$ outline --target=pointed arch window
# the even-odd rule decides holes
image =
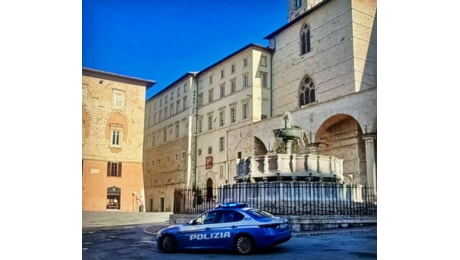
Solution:
[[[310,35],[310,29],[308,25],[306,24],[304,24],[300,35],[301,49],[301,55],[310,52],[311,48]]]
[[[306,75],[303,79],[300,85],[299,90],[299,104],[300,108],[301,106],[309,104],[315,102],[315,88],[314,83],[310,76]]]

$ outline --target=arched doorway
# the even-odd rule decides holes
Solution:
[[[210,202],[214,201],[213,194],[213,182],[211,178],[208,178],[206,185],[206,202]]]
[[[366,184],[366,155],[362,129],[357,121],[352,116],[344,114],[338,114],[327,119],[321,126],[316,135],[318,147],[317,154],[332,156],[343,159],[343,175],[347,182],[358,184]]]
[[[114,186],[107,188],[107,198],[106,209],[120,209],[121,199],[121,188]]]

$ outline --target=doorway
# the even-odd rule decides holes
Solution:
[[[107,188],[107,196],[106,209],[115,209],[119,210],[120,209],[121,201],[121,188],[114,186],[112,187]]]

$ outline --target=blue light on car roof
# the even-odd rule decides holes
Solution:
[[[215,207],[217,208],[244,208],[249,206],[245,203],[229,202],[230,203],[225,203],[219,204]]]

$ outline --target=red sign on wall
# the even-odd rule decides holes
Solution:
[[[213,166],[213,158],[212,156],[208,156],[207,158],[206,156],[206,169],[211,169]]]

